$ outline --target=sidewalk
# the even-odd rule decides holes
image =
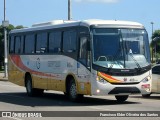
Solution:
[[[8,78],[4,78],[4,73],[0,73],[0,81],[8,81]]]

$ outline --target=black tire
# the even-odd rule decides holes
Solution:
[[[65,95],[68,95],[69,99],[74,102],[80,102],[78,101],[82,100],[83,96],[82,94],[77,94],[77,87],[74,79],[71,79],[69,83],[68,93]]]
[[[149,98],[151,94],[142,94],[142,97],[147,98]]]
[[[120,96],[119,95],[115,96],[115,97],[119,103],[121,103],[127,100],[128,99],[128,95],[122,95]]]
[[[34,88],[34,92],[35,96],[42,96],[44,92],[44,91],[45,90],[41,89]]]
[[[43,89],[39,89],[33,88],[32,84],[32,80],[31,76],[27,76],[26,79],[26,85],[25,83],[27,93],[29,97],[30,96],[33,97],[34,96],[38,96],[43,94],[44,90]]]
[[[68,92],[64,92],[65,97],[68,98],[69,94],[68,96]]]

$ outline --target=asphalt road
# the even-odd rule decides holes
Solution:
[[[156,112],[153,111],[160,111],[160,94],[158,95],[154,94],[149,98],[143,98],[139,95],[130,96],[126,102],[119,104],[114,97],[115,96],[85,96],[85,97],[81,102],[77,103],[70,102],[61,92],[47,91],[46,90],[44,95],[39,97],[29,97],[26,95],[26,91],[24,87],[21,87],[13,84],[7,81],[0,81],[0,109],[1,113],[0,114],[5,111],[17,111],[22,114],[22,112],[31,112],[31,114],[34,110],[35,112],[52,111],[44,113],[52,116],[57,115],[58,117],[51,117],[33,118],[26,118],[18,117],[20,118],[15,117],[7,118],[1,117],[0,120],[55,120],[70,120],[74,119],[81,120],[87,119],[85,120],[117,120],[121,119],[126,120],[131,119],[135,120],[134,111],[140,113],[137,111],[145,111],[151,113],[155,113],[155,116],[156,116]],[[154,116],[148,117],[138,117],[137,115],[136,120],[154,120],[152,119],[159,120],[160,118],[160,117],[155,117]],[[110,113],[112,114],[112,112],[118,114],[116,113],[120,113],[118,117],[106,117],[97,116],[96,118],[96,114],[100,114],[104,115]],[[73,111],[83,111],[81,112],[73,112],[74,115],[81,116],[82,114],[82,117],[59,117],[61,116],[66,116],[66,114],[70,115]],[[124,111],[125,116],[127,112],[129,115],[130,113],[130,117],[123,117],[123,112]],[[62,112],[63,111],[71,111],[72,112],[67,113],[68,112]],[[141,113],[143,113],[148,116],[148,114],[144,112]],[[84,117],[87,113],[88,117]],[[84,112],[84,111],[88,111],[89,112]],[[97,113],[94,111],[98,111]],[[27,114],[29,113],[24,113]]]

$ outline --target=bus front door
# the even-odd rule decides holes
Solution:
[[[88,50],[88,37],[84,36],[81,36],[79,40],[80,40],[79,43],[79,54],[77,66],[78,70],[79,87],[80,88],[79,90],[80,94],[88,94],[88,92],[90,88],[90,83],[89,85],[90,81],[89,82],[90,78],[90,60],[89,56],[90,57],[89,53],[90,53]]]

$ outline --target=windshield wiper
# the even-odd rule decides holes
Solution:
[[[140,65],[134,57],[132,53],[129,53],[129,54],[137,66],[140,71],[142,69]]]
[[[116,59],[120,56],[117,54],[123,52],[124,60],[124,69],[125,67],[125,63],[126,61],[125,54],[126,56],[125,52],[127,49],[126,44],[125,46],[125,41],[123,39],[122,33],[120,30],[120,37],[122,41],[123,42],[120,42],[119,46],[120,44],[120,48],[117,52],[114,58],[114,62],[115,62],[115,58]],[[140,70],[142,69],[140,65],[134,57],[132,52],[130,53],[129,54],[137,66],[139,71]],[[114,64],[113,62],[111,66],[110,66],[108,70],[110,70],[113,66]]]

